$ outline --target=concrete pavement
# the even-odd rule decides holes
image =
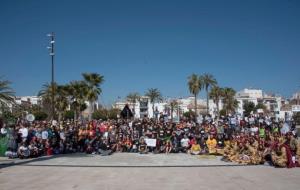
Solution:
[[[280,169],[267,166],[242,166],[234,165],[220,161],[219,158],[210,157],[206,158],[181,154],[161,155],[117,154],[107,157],[88,155],[77,154],[73,155],[66,155],[62,157],[56,157],[33,161],[17,165],[8,165],[0,170],[0,190],[19,189],[56,189],[128,189],[133,190],[147,189],[151,190],[158,189],[242,189],[298,189],[300,184],[300,168],[288,169]]]

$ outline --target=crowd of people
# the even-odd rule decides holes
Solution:
[[[295,167],[299,166],[300,160],[300,145],[297,139],[295,125],[290,125],[284,122],[276,122],[266,117],[259,117],[253,116],[241,118],[231,116],[215,119],[207,116],[200,122],[195,122],[192,120],[183,119],[178,123],[166,121],[163,117],[156,119],[124,119],[101,121],[79,122],[67,121],[59,123],[42,121],[29,123],[31,122],[20,121],[15,125],[8,126],[4,124],[1,129],[1,136],[7,138],[7,147],[6,156],[13,158],[29,158],[57,154],[66,154],[80,152],[84,152],[88,154],[98,154],[103,156],[107,156],[116,152],[128,152],[144,154],[150,153],[157,154],[185,153],[193,155],[207,154],[224,156],[221,160],[246,164],[262,164],[266,163],[278,167]]]

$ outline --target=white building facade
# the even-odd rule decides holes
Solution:
[[[172,98],[162,101],[163,102],[154,103],[154,112],[153,109],[153,104],[152,104],[147,96],[142,96],[139,101],[138,101],[134,104],[127,101],[119,101],[114,104],[113,107],[121,110],[126,106],[124,105],[128,104],[133,113],[135,118],[143,118],[145,117],[152,118],[161,114],[166,115],[170,118],[171,118],[171,114],[173,114],[173,118],[180,118],[183,114],[183,113],[187,112],[191,110],[194,111],[194,97],[180,98]],[[200,114],[205,112],[206,114],[206,100],[202,99],[197,99],[197,109]],[[177,101],[178,105],[174,108],[173,113],[171,113],[170,102],[173,101]],[[211,100],[210,104],[214,105]]]

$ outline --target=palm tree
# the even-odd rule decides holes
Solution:
[[[178,109],[179,104],[177,100],[172,100],[170,101],[168,106],[170,107],[171,121],[172,124],[173,122],[173,113],[175,109]]]
[[[55,107],[58,113],[58,122],[60,123],[62,116],[64,112],[67,108],[69,104],[68,99],[69,94],[68,91],[68,86],[66,85],[61,85],[57,86],[55,97]]]
[[[162,96],[160,91],[156,88],[152,88],[148,89],[148,90],[145,95],[149,97],[150,101],[152,104],[153,118],[154,116],[154,103],[162,100]]]
[[[209,93],[208,91],[209,87],[213,87],[217,85],[217,81],[214,77],[213,75],[206,73],[205,73],[201,76],[203,83],[203,88],[205,88],[207,97],[207,114],[209,114]]]
[[[42,88],[38,93],[38,97],[39,95],[42,99],[42,106],[43,108],[50,118],[54,118],[54,115],[52,115],[51,104],[52,106],[52,90],[57,91],[57,85],[55,82],[52,89],[52,85],[48,83],[45,83],[42,87]]]
[[[188,85],[190,93],[193,94],[195,99],[194,98],[195,114],[195,121],[197,117],[197,96],[199,93],[203,85],[202,86],[202,81],[201,77],[197,76],[199,75],[193,74],[192,75],[188,77]]]
[[[86,106],[85,101],[87,100],[88,88],[87,84],[83,81],[73,81],[67,86],[69,96],[71,101],[71,106],[74,110],[74,118],[75,124],[77,124],[76,120],[78,119],[78,115],[83,111]]]
[[[235,110],[238,106],[238,102],[235,98],[236,91],[232,88],[230,88],[226,87],[225,89],[224,87],[223,94],[223,100],[225,111],[226,109],[226,114],[228,114],[230,112],[234,112]]]
[[[57,85],[55,82],[54,85],[54,91],[56,92],[54,98],[55,105],[54,103],[55,112],[58,113],[58,120],[60,123],[62,116],[63,112],[65,111],[68,105],[68,95],[69,97],[68,86],[66,85]],[[48,114],[52,114],[51,109],[50,107],[52,102],[51,100],[52,92],[52,87],[50,84],[46,83],[46,85],[45,83],[40,91],[39,90],[38,96],[41,96],[42,98],[42,103],[45,110]],[[52,116],[52,118],[55,118],[55,116]]]
[[[220,100],[223,96],[223,88],[217,87],[219,86],[216,86],[212,87],[212,88],[209,94],[209,97],[213,100],[217,107],[217,115],[219,118],[219,104]]]
[[[8,104],[14,103],[14,97],[15,93],[11,87],[10,86],[11,82],[7,80],[2,80],[0,77],[0,103],[1,107]]]
[[[126,98],[127,100],[128,101],[133,104],[133,113],[135,117],[135,107],[136,103],[140,100],[140,96],[139,93],[135,92],[131,93],[129,93]]]
[[[101,75],[97,73],[83,73],[82,75],[84,79],[84,81],[87,85],[87,92],[86,96],[88,101],[89,101],[90,106],[89,115],[89,119],[90,121],[92,117],[92,113],[94,112],[94,107],[93,103],[98,100],[98,96],[101,94],[102,90],[100,87],[100,86],[104,81],[104,76]]]

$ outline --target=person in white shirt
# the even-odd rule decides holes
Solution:
[[[185,134],[183,139],[182,137],[180,144],[181,142],[181,147],[183,152],[187,152],[187,151],[189,148],[189,144],[190,140],[189,139]]]
[[[258,127],[254,125],[252,125],[250,129],[251,135],[252,136],[256,136],[254,135],[258,134]]]
[[[20,133],[24,143],[25,140],[26,141],[28,134],[28,128],[22,125],[21,126],[20,130],[19,128],[19,133]]]
[[[252,115],[249,119],[249,124],[252,125],[254,124],[255,120],[253,116]]]
[[[59,132],[60,138],[64,143],[65,139],[66,139],[64,130],[61,130],[60,134]]]
[[[48,131],[45,129],[43,130],[41,135],[43,140],[47,140],[49,135],[48,136]]]

